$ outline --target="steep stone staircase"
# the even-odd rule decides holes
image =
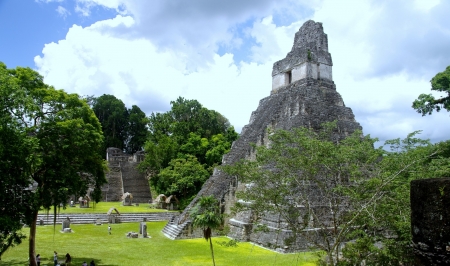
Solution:
[[[148,181],[143,174],[139,172],[137,168],[138,162],[122,162],[121,165],[122,176],[123,188],[123,192],[130,192],[133,196],[133,203],[147,203],[152,200]]]
[[[108,183],[102,188],[103,196],[103,200],[106,201],[122,201],[121,197],[124,193],[123,188],[122,174],[120,165],[121,161],[110,161],[109,164],[109,171],[106,176],[107,180]]]
[[[179,225],[176,222],[176,216],[173,216],[169,221],[167,225],[164,227],[162,231],[167,238],[174,240],[178,238],[181,234],[182,232],[187,226],[189,222],[185,222]]]

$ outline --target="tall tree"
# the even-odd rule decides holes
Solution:
[[[442,109],[447,109],[445,110],[450,111],[450,65],[444,71],[437,74],[431,79],[431,90],[434,91],[442,92],[447,95],[437,99],[431,94],[420,94],[418,98],[414,101],[412,106],[417,112],[422,114],[423,116],[427,115],[431,115],[434,110],[438,112]]]
[[[148,133],[147,126],[148,120],[144,112],[137,106],[133,105],[131,109],[128,110],[129,117],[128,118],[127,140],[126,143],[126,151],[130,154],[134,154],[135,152],[143,150],[144,145],[147,138],[147,131]]]
[[[115,147],[124,150],[126,146],[128,123],[129,116],[128,111],[123,102],[119,99],[112,95],[104,94],[94,100],[93,108],[94,112],[101,124],[104,137],[104,143],[102,149],[102,154],[105,154],[108,147]]]
[[[35,256],[35,241],[37,216],[40,208],[49,209],[53,207],[56,216],[56,210],[61,204],[66,205],[70,195],[85,195],[88,187],[94,187],[95,192],[99,191],[101,187],[106,181],[104,174],[105,165],[98,152],[102,144],[103,138],[100,124],[91,108],[77,94],[69,94],[44,84],[43,79],[38,73],[29,68],[7,69],[3,63],[0,68],[2,78],[6,77],[8,86],[1,86],[1,93],[4,105],[2,109],[3,116],[9,116],[14,123],[6,123],[7,129],[16,132],[20,138],[16,140],[17,148],[32,143],[32,153],[22,166],[24,173],[17,173],[18,181],[25,180],[21,190],[17,191],[22,204],[30,210],[25,213],[23,221],[30,225],[29,244],[29,251],[30,265],[36,265]],[[97,197],[93,200],[98,202],[100,193],[94,193]],[[10,190],[10,187],[2,188],[2,191]],[[28,155],[26,150],[22,155]],[[30,186],[33,192],[29,193]]]
[[[201,228],[204,237],[206,241],[210,240],[209,241],[213,264],[215,265],[214,253],[213,249],[212,238],[212,230],[219,228],[222,224],[223,216],[221,215],[218,201],[212,196],[204,196],[200,198],[196,206],[191,210],[190,215],[193,222],[193,226],[197,228]]]
[[[31,190],[25,190],[30,184],[30,170],[27,163],[33,159],[33,154],[37,146],[37,140],[29,137],[25,131],[21,129],[20,122],[9,112],[8,108],[14,105],[14,100],[10,96],[16,93],[20,93],[20,89],[12,78],[9,72],[4,64],[0,62],[0,178],[0,209],[2,214],[0,217],[0,260],[2,255],[8,248],[21,243],[25,236],[22,232],[22,221],[26,221],[31,209],[29,205],[23,203],[30,202]]]

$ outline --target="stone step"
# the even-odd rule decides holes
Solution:
[[[177,225],[169,222],[163,229],[162,231],[165,236],[170,239],[175,240],[181,233],[187,224],[187,222],[180,225]]]
[[[177,215],[177,213],[171,212],[164,212],[160,213],[145,213],[135,214],[125,213],[117,216],[121,222],[141,222],[145,217],[148,222],[155,221],[167,221],[171,220],[174,215]],[[64,214],[56,216],[56,224],[59,224],[68,217],[73,224],[84,224],[95,223],[99,218],[102,223],[108,223],[108,215],[104,214]],[[42,224],[46,225],[53,224],[54,219],[52,215],[48,215],[44,214],[42,215],[38,215],[38,219],[37,224],[40,225],[42,219]]]

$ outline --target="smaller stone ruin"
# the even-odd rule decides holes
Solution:
[[[126,238],[138,238],[139,234],[135,232],[128,232],[126,236],[128,237]]]
[[[175,195],[170,195],[172,196],[167,197],[166,202],[166,209],[169,210],[178,210],[179,202]]]
[[[154,201],[153,203],[155,207],[155,208],[160,209],[174,210],[178,210],[179,204],[179,202],[175,195],[170,195],[172,196],[167,197],[163,194],[160,194]]]
[[[61,232],[66,233],[71,233],[72,231],[70,227],[70,218],[68,217],[66,217],[66,219],[62,221],[62,228]]]
[[[80,208],[88,208],[91,206],[89,205],[91,200],[89,196],[90,195],[86,195],[83,197],[79,197],[78,202],[79,200]]]
[[[117,216],[120,216],[120,214],[118,210],[114,207],[111,207],[107,213],[108,219],[108,223],[114,224],[116,223],[120,223],[120,218]],[[112,212],[114,211],[115,213]]]
[[[123,194],[121,198],[122,198],[122,205],[125,206],[132,206],[133,196],[131,193],[127,192]]]
[[[410,189],[411,217],[412,245],[414,250],[415,258],[414,265],[421,266],[450,265],[450,177],[445,178],[437,178],[417,180],[412,180]]]
[[[158,195],[156,199],[153,202],[155,206],[155,208],[160,209],[164,209],[166,208],[166,204],[165,202],[167,197],[163,194],[159,194],[161,195]]]

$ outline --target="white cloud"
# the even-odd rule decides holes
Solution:
[[[123,15],[127,15],[127,13],[124,9],[124,5],[123,1],[119,0],[75,0],[76,4],[75,7],[75,11],[83,16],[89,16],[91,15],[91,11],[94,7],[101,6],[105,8],[116,9],[117,13]]]
[[[228,117],[239,128],[248,123],[249,115],[257,106],[258,101],[270,93],[271,75],[271,64],[262,65],[242,63],[239,67],[234,64],[232,55],[228,54],[221,56],[215,55],[212,61],[208,66],[188,74],[184,73],[184,66],[189,64],[189,57],[178,58],[177,54],[168,51],[162,52],[148,40],[142,39],[125,40],[107,34],[100,29],[109,26],[127,25],[131,27],[134,21],[131,17],[118,16],[111,20],[98,22],[89,27],[84,28],[77,26],[72,27],[64,40],[46,45],[43,51],[43,56],[36,56],[35,61],[38,69],[45,77],[45,82],[54,86],[78,93],[82,95],[93,95],[112,94],[121,99],[129,106],[136,104],[149,114],[152,111],[165,111],[169,109],[169,102],[180,96],[190,99],[197,99],[208,108],[216,110]],[[261,71],[265,72],[264,77],[260,77]]]
[[[58,6],[56,10],[59,15],[65,19],[67,16],[71,14],[68,10],[61,6]]]
[[[307,18],[296,18],[292,15],[285,18],[292,20],[283,26],[274,24],[275,16],[280,16],[280,11],[290,7],[293,14],[302,2],[295,4],[291,1],[249,1],[215,5],[208,1],[150,1],[119,0],[115,1],[93,0],[77,0],[77,6],[86,16],[95,5],[115,9],[119,15],[113,19],[99,21],[88,27],[72,26],[64,40],[46,45],[41,55],[35,58],[37,68],[48,84],[84,95],[114,94],[129,106],[136,104],[148,114],[154,111],[165,111],[170,108],[169,102],[180,96],[190,99],[197,99],[207,108],[216,110],[225,115],[238,130],[245,125],[261,99],[270,94],[272,63],[285,57],[292,47],[294,34]],[[440,23],[448,20],[444,15],[447,4],[435,1],[433,5],[422,6],[424,2],[409,6],[409,2],[335,1],[327,0],[314,2],[308,7],[316,11],[311,18],[322,22],[329,41],[329,50],[333,58],[333,78],[347,106],[352,108],[365,133],[385,139],[401,137],[414,130],[424,130],[423,137],[439,140],[447,138],[445,134],[450,128],[448,113],[441,113],[423,118],[411,108],[412,101],[420,94],[428,91],[430,78],[442,69],[449,57],[448,30]],[[236,62],[232,53],[218,54],[218,46],[249,50],[251,62]],[[412,15],[415,19],[408,24]]]

